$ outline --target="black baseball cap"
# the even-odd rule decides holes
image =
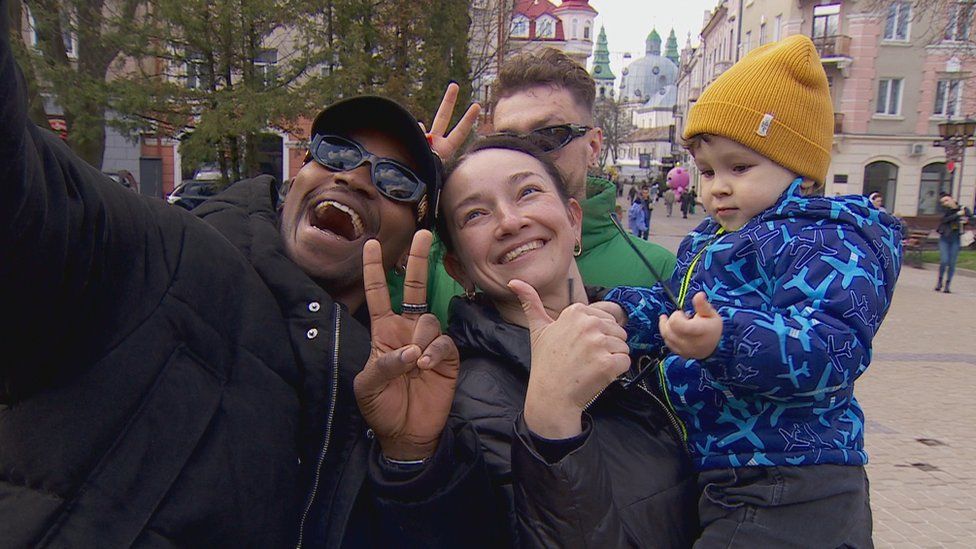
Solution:
[[[416,175],[426,184],[427,210],[420,224],[424,227],[430,227],[434,214],[437,210],[437,201],[442,183],[442,164],[440,158],[432,150],[425,134],[421,129],[417,119],[405,108],[396,102],[385,97],[364,95],[341,100],[323,109],[316,117],[312,125],[310,140],[316,135],[332,134],[346,137],[354,131],[364,129],[375,129],[389,135],[405,147],[416,168]]]

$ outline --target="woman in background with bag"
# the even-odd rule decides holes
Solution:
[[[950,293],[950,284],[954,274],[956,264],[961,246],[961,236],[971,213],[967,208],[960,206],[956,200],[949,193],[943,192],[940,196],[939,200],[943,210],[943,215],[937,230],[940,236],[939,241],[940,262],[938,280],[934,290]],[[943,286],[943,275],[945,275],[945,282]]]

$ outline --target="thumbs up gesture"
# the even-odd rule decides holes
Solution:
[[[524,419],[530,430],[541,437],[552,439],[570,438],[582,432],[582,413],[586,406],[620,375],[628,370],[630,362],[625,330],[619,326],[611,314],[587,305],[571,304],[554,318],[546,310],[535,289],[524,281],[512,280],[508,286],[520,300],[530,329],[532,362],[525,404]]]
[[[713,354],[721,338],[723,327],[723,321],[717,312],[707,300],[704,292],[698,292],[693,298],[694,316],[688,317],[684,311],[678,310],[672,313],[670,317],[662,314],[659,319],[659,330],[668,348],[674,353],[686,358],[703,359]]]

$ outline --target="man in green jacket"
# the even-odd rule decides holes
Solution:
[[[616,187],[611,181],[586,175],[596,166],[602,146],[602,130],[595,126],[593,111],[596,89],[593,79],[585,69],[563,53],[552,49],[545,49],[538,53],[527,53],[511,57],[501,68],[494,86],[494,107],[491,111],[494,131],[522,136],[550,152],[571,193],[581,204],[583,211],[582,251],[577,260],[584,282],[591,286],[652,286],[660,277],[669,278],[675,266],[675,256],[663,247],[629,235],[615,224],[611,216],[616,202]],[[455,296],[464,294],[464,289],[445,272],[442,262],[444,249],[437,240],[430,253],[431,271],[428,284],[428,300],[431,310],[446,327],[449,301]],[[391,294],[402,285],[402,276],[390,272]],[[392,303],[400,303],[399,296],[392,296]]]

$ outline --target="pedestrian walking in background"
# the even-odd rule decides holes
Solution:
[[[878,209],[882,211],[887,211],[884,207],[884,198],[882,194],[877,192],[874,192],[869,195],[869,201]]]
[[[690,195],[689,206],[689,214],[694,215],[695,213],[695,207],[697,203],[697,196],[698,198],[697,192],[693,189],[689,189],[688,194]]]
[[[628,227],[632,234],[640,238],[644,238],[644,235],[647,231],[647,226],[644,207],[642,202],[639,198],[635,197],[628,211]]]
[[[691,210],[691,206],[693,199],[692,194],[690,190],[689,190],[681,194],[680,202],[680,206],[683,218],[687,218],[689,213]]]
[[[665,193],[663,197],[667,212],[667,217],[672,217],[673,207],[676,199],[674,190],[669,188]]]
[[[942,192],[939,200],[943,211],[943,215],[937,230],[940,236],[939,242],[940,263],[937,284],[933,290],[950,294],[950,284],[954,274],[956,264],[961,246],[961,237],[964,227],[972,213],[966,208],[962,206],[948,193]],[[946,279],[943,285],[943,275]]]
[[[641,199],[643,207],[645,219],[645,230],[641,238],[648,239],[649,233],[649,229],[654,206],[654,198],[651,193],[650,188],[645,184],[641,189]]]

